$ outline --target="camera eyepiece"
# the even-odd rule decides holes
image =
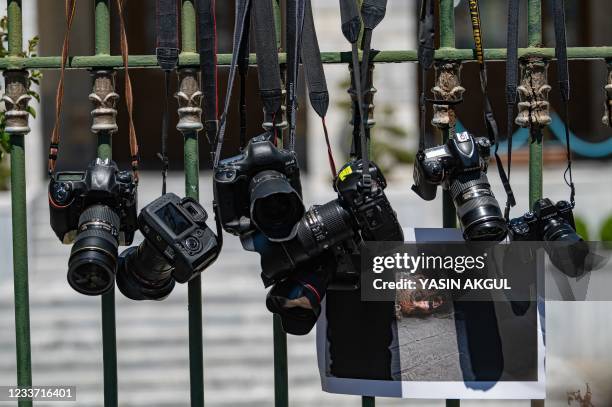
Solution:
[[[463,230],[464,238],[470,241],[501,241],[507,236],[507,226],[501,210],[497,201],[494,196],[485,173],[480,171],[460,173],[450,184],[450,190],[457,212]]]
[[[287,177],[278,171],[266,170],[254,175],[249,185],[250,201],[250,215],[253,222],[258,229],[272,241],[282,241],[292,239],[295,235],[295,226],[304,214],[305,210],[301,197],[291,185]]]
[[[79,218],[79,225],[76,237],[70,254],[67,277],[69,284],[78,292],[88,295],[99,295],[108,291],[113,286],[117,263],[118,249],[118,237],[120,222],[120,218],[110,207],[102,205],[94,205],[85,209]]]

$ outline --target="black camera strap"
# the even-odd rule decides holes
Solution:
[[[506,173],[501,159],[498,153],[499,144],[498,143],[498,127],[493,112],[492,107],[488,93],[487,74],[482,35],[481,21],[478,0],[469,0],[468,4],[470,13],[474,43],[475,54],[480,70],[480,81],[484,99],[484,117],[489,140],[491,145],[495,145],[494,154],[499,175],[507,197],[506,201],[505,216],[507,220],[509,216],[510,208],[516,205],[514,195],[509,182],[509,177]]]
[[[421,92],[419,100],[420,112],[420,118],[419,155],[430,145],[427,141],[426,126],[426,112],[427,114],[426,99],[427,73],[433,64],[435,53],[435,31],[434,4],[434,0],[421,0],[419,15],[419,25],[418,29],[419,35],[418,56],[418,60],[420,68],[421,86]]]
[[[257,60],[260,95],[263,104],[264,112],[264,120],[263,127],[274,134],[276,139],[276,118],[281,109],[282,103],[282,89],[280,67],[278,57],[278,52],[276,42],[276,28],[274,22],[274,14],[272,0],[259,0],[254,2],[252,13],[253,25],[255,40],[257,48]]]
[[[288,149],[294,152],[295,148],[296,129],[298,100],[298,88],[299,70],[302,42],[302,34],[304,25],[305,13],[305,0],[289,0],[286,4],[286,18],[287,66],[287,84],[286,82],[287,94],[289,132]]]
[[[555,54],[557,61],[557,72],[560,92],[563,104],[563,118],[565,125],[565,136],[566,144],[567,166],[564,175],[564,179],[570,190],[570,202],[573,208],[575,205],[575,188],[572,176],[572,164],[569,129],[569,109],[570,87],[569,70],[568,65],[567,48],[566,31],[565,4],[564,0],[553,0],[554,25],[555,37]]]
[[[341,26],[342,32],[344,36],[351,44],[352,55],[353,77],[358,104],[359,116],[359,126],[361,158],[363,163],[363,179],[364,187],[371,186],[371,181],[369,171],[369,152],[366,128],[367,115],[364,110],[363,91],[361,80],[362,78],[359,60],[359,53],[358,44],[359,36],[362,26],[361,16],[355,0],[340,0]]]
[[[178,28],[178,4],[176,0],[156,0],[156,26],[157,42],[156,53],[157,61],[160,67],[164,72],[164,97],[162,117],[161,136],[161,152],[157,154],[162,163],[162,195],[166,193],[166,182],[168,167],[167,147],[169,120],[170,78],[171,73],[175,70],[178,64],[179,49]]]
[[[223,111],[219,120],[219,127],[215,138],[216,144],[213,159],[213,168],[217,167],[219,162],[227,123],[227,116],[229,112],[230,102],[238,64],[241,45],[245,34],[245,27],[249,24],[248,15],[249,17],[250,0],[236,0],[235,7],[235,21],[233,39],[233,50],[228,79],[227,88]]]
[[[337,173],[325,118],[329,105],[329,95],[325,76],[317,37],[315,28],[311,2],[310,0],[306,0],[305,5],[305,9],[301,57],[303,62],[306,77],[310,103],[313,109],[321,119],[326,143],[329,163],[332,177],[335,177]]]
[[[66,28],[63,41],[61,58],[60,77],[57,88],[56,93],[55,123],[50,138],[48,169],[49,176],[54,173],[59,152],[60,134],[60,121],[63,102],[64,90],[65,71],[68,60],[70,37],[71,31],[76,9],[76,0],[65,0],[65,12]],[[138,183],[139,151],[136,132],[133,120],[133,96],[129,70],[128,57],[129,53],[127,37],[123,12],[123,7],[125,0],[116,0],[119,15],[120,35],[120,45],[123,64],[125,81],[124,85],[125,91],[125,98],[128,115],[129,139],[131,165],[135,182]]]
[[[514,116],[514,107],[517,102],[518,72],[518,35],[519,13],[519,0],[508,0],[508,20],[507,43],[506,78],[506,95],[505,95],[507,107],[507,149],[508,173],[507,171],[508,182],[510,182],[512,157],[512,143]],[[509,220],[510,206],[507,201],[505,212],[505,217]],[[496,146],[496,154],[497,152],[497,144]]]
[[[217,67],[217,40],[216,25],[215,0],[197,0],[199,53],[200,63],[201,78],[203,93],[204,119],[205,133],[210,145],[214,146],[216,140],[218,128],[218,98],[217,94],[218,90]],[[214,150],[212,153],[214,159]]]
[[[239,131],[240,148],[244,148],[246,146],[247,132],[247,117],[246,94],[246,85],[249,66],[250,50],[250,25],[249,25],[251,10],[248,8],[246,20],[247,24],[244,28],[243,39],[240,46],[238,64],[238,73],[240,81],[239,102],[239,111],[240,133]]]
[[[363,23],[363,34],[362,47],[363,51],[361,69],[361,83],[363,87],[367,82],[367,76],[370,59],[371,44],[373,31],[383,19],[385,17],[387,4],[387,0],[364,0],[361,9],[361,15]]]

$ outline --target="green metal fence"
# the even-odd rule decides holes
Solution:
[[[28,69],[58,69],[61,64],[61,56],[23,57],[22,12],[22,0],[8,0],[8,30],[9,56],[0,60],[0,69],[4,71],[7,109],[12,116],[6,130],[11,134],[11,173],[12,233],[17,371],[17,385],[32,386],[28,285],[26,198],[24,137],[29,131],[27,124],[27,98],[19,98],[26,94]],[[91,69],[94,79],[105,75],[114,77],[113,69],[122,67],[122,57],[110,54],[110,0],[90,0],[95,2],[95,55],[70,57],[67,69]],[[188,283],[191,406],[204,406],[202,308],[202,290],[200,277]],[[115,295],[112,291],[102,297],[101,306],[104,377],[104,405],[108,407],[118,406],[116,341],[115,330]],[[455,49],[453,0],[439,0],[439,31],[440,47],[436,52],[437,70],[443,64],[458,71],[461,65],[474,60],[473,50],[469,49]],[[182,44],[178,73],[180,83],[197,81],[199,57],[196,51],[196,21],[194,0],[182,0],[181,24]],[[545,64],[554,57],[554,48],[542,48],[541,0],[528,0],[528,48],[519,49],[522,67],[527,61]],[[273,320],[275,394],[276,406],[288,406],[287,339],[276,316]],[[184,137],[185,192],[187,196],[199,199],[198,131],[178,127]],[[529,158],[529,202],[533,202],[542,196],[542,140],[534,140],[530,143]],[[612,60],[612,46],[598,47],[573,47],[568,50],[569,59]],[[417,50],[379,51],[374,58],[375,63],[417,62]],[[456,217],[450,197],[445,192],[443,202],[443,227],[456,227]],[[129,55],[130,68],[157,67],[155,55]],[[111,133],[99,132],[97,153],[100,158],[111,158]],[[351,52],[323,52],[322,59],[326,64],[351,63]],[[506,49],[487,49],[484,56],[489,60],[505,60]],[[232,55],[222,54],[218,56],[218,65],[229,65]],[[375,406],[374,397],[362,397],[362,406]],[[459,400],[447,400],[447,406],[459,406]],[[32,401],[19,401],[19,407],[32,406]],[[450,127],[442,128],[443,136],[448,138]],[[451,104],[449,113],[454,119],[454,109]],[[281,53],[280,62],[285,62],[285,55]],[[529,74],[523,69],[523,77]],[[251,55],[253,65],[256,58]]]

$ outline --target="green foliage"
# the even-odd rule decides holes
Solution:
[[[574,215],[574,219],[576,228],[576,231],[584,240],[589,241],[589,234],[588,227],[585,221],[582,217]]]
[[[604,243],[604,246],[608,248],[612,248],[612,215],[609,215],[604,221],[601,227],[599,232],[600,236],[600,240]]]
[[[0,107],[0,190],[8,189],[8,179],[10,172],[7,162],[2,162],[4,155],[9,153],[10,149],[10,136],[5,130],[6,125],[5,108],[4,103]],[[8,56],[8,18],[5,16],[0,19],[0,58],[4,58]],[[27,49],[19,54],[20,57],[33,57],[37,56],[36,50],[39,42],[39,37],[36,36],[28,41]],[[42,77],[42,73],[38,70],[31,70],[29,78],[30,84],[40,85],[40,81]],[[36,91],[29,89],[28,94],[40,104],[40,96]],[[28,112],[32,117],[36,118],[36,111],[32,106],[28,106]]]

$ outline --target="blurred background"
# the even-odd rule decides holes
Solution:
[[[33,132],[26,136],[29,216],[29,257],[33,380],[36,385],[59,384],[78,385],[77,406],[102,406],[102,361],[99,299],[82,296],[69,288],[65,277],[69,248],[58,243],[48,224],[45,166],[49,134],[53,125],[55,91],[59,73],[46,69],[39,90],[42,103],[32,102],[38,116],[29,122]],[[259,277],[259,255],[243,251],[237,238],[228,235],[220,258],[203,276],[205,396],[208,406],[269,406],[273,404],[272,318],[264,306],[265,291]],[[178,285],[168,299],[159,303],[133,303],[117,293],[117,338],[120,406],[186,406],[189,402],[187,287]],[[375,98],[374,159],[382,165],[389,181],[388,195],[404,227],[441,227],[441,199],[425,203],[412,192],[412,160],[418,140],[418,96],[417,73],[415,64],[377,64],[374,73]],[[547,309],[547,358],[549,405],[567,405],[566,392],[583,389],[589,381],[596,406],[612,406],[609,384],[612,379],[609,318],[612,307],[607,302],[590,303],[550,303]],[[577,190],[577,213],[582,234],[598,241],[612,229],[612,188],[607,184],[612,174],[612,130],[602,124],[606,63],[601,60],[571,62],[572,92],[570,122],[572,131],[582,143],[576,143],[574,173]],[[131,75],[135,98],[135,116],[144,173],[138,190],[141,207],[159,195],[161,190],[158,159],[163,91],[160,69],[133,69]],[[81,169],[95,157],[96,138],[91,134],[90,73],[76,70],[67,72],[59,169]],[[298,127],[298,152],[303,173],[304,199],[307,204],[320,203],[333,199],[321,122],[305,100],[302,85]],[[0,385],[12,385],[16,381],[11,254],[10,191],[0,193]],[[305,337],[288,337],[290,397],[291,406],[359,406],[358,397],[325,394],[320,389],[313,332]],[[612,3],[605,0],[566,0],[569,46],[612,45],[612,25],[608,24]],[[59,55],[64,29],[64,6],[60,1],[23,0],[25,38],[41,37],[37,52],[41,56]],[[325,65],[331,101],[327,119],[337,164],[346,159],[350,141],[349,75],[346,65]],[[549,69],[553,124],[544,131],[544,194],[554,200],[567,199],[570,193],[563,181],[562,123],[554,114],[560,108],[554,62]],[[389,0],[387,15],[374,34],[373,48],[384,50],[416,49],[416,0]],[[153,54],[155,49],[155,1],[127,2],[126,15],[130,54]],[[478,135],[485,135],[477,65],[465,63],[461,74],[466,93],[457,110],[460,125]],[[321,51],[350,50],[341,33],[338,5],[336,1],[312,0]],[[481,7],[485,47],[505,48],[507,2],[482,2]],[[511,215],[518,216],[528,209],[527,141],[519,131],[515,136],[512,182],[519,203]],[[93,55],[93,1],[78,1],[70,55]],[[505,130],[504,63],[489,63],[489,86],[499,128]],[[184,194],[182,136],[173,130],[169,141],[170,174],[169,191]],[[123,104],[122,71],[117,76],[120,132],[114,136],[113,155],[121,167],[128,167],[127,115]],[[219,53],[230,53],[233,24],[233,2],[217,2]],[[257,135],[263,118],[255,67],[249,71],[248,120],[250,134]],[[200,138],[201,188],[200,197],[207,210],[211,210],[210,148],[203,134]],[[473,47],[466,0],[456,1],[456,48]],[[238,105],[233,103],[223,154],[228,157],[238,152]],[[553,46],[551,0],[543,0],[544,46]],[[442,406],[444,401],[379,400],[377,405]],[[529,402],[465,401],[464,406],[529,406]],[[490,176],[495,193],[502,203],[505,197],[494,168]],[[113,54],[119,54],[117,21],[112,21]],[[521,46],[526,46],[526,9],[521,17]],[[0,169],[0,186],[7,187],[7,159]],[[221,99],[225,93],[227,69],[220,69]],[[0,1],[0,10],[6,10],[6,1]]]

